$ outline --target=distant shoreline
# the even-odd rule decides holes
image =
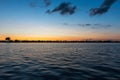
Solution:
[[[120,43],[120,41],[109,41],[111,40],[105,41],[68,41],[62,40],[64,41],[60,40],[62,41],[53,41],[49,40],[45,41],[41,40],[36,41],[34,40],[29,41],[27,40],[13,40],[15,41],[11,40],[9,41],[1,40],[0,43]]]

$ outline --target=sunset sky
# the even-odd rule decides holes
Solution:
[[[120,40],[120,0],[0,0],[0,40],[2,40],[9,36],[13,40],[17,39],[24,40],[84,40],[88,39],[97,40]]]

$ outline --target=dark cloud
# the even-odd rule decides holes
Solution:
[[[45,6],[47,6],[51,5],[51,0],[43,0],[45,4]]]
[[[103,14],[107,12],[108,12],[108,11],[113,4],[114,3],[118,0],[104,0],[103,4],[98,8],[94,8],[90,9],[90,15],[94,15]]]
[[[65,2],[62,3],[58,6],[56,7],[52,10],[47,10],[47,13],[51,14],[52,13],[56,12],[60,12],[61,15],[70,14],[70,15],[74,14],[77,8],[76,6],[71,6],[71,3]]]
[[[32,7],[36,7],[40,6],[40,2],[43,2],[45,7],[49,6],[50,4],[51,6],[51,0],[32,0],[34,1],[30,2],[30,6]]]
[[[37,2],[35,1],[31,2],[30,2],[29,6],[30,4],[30,7],[34,7],[32,8],[37,7]]]
[[[49,14],[56,12],[58,12],[62,15],[70,14],[71,15],[75,13],[77,9],[77,6],[72,6],[70,2],[62,2],[62,3],[58,5],[58,6],[53,8],[52,10],[50,9],[45,12]],[[117,0],[104,0],[104,1],[100,7],[96,8],[94,8],[90,9],[90,15],[94,16],[95,15],[100,15],[105,13],[108,12],[111,7]],[[33,7],[41,7],[39,6],[45,7],[50,6],[52,2],[53,2],[55,1],[47,0],[32,0],[34,1],[30,3],[30,6]],[[43,3],[45,4],[42,4]]]

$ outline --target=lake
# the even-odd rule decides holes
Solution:
[[[0,43],[0,80],[120,80],[120,43]]]

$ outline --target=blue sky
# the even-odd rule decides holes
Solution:
[[[100,8],[104,1],[106,0],[50,0],[46,0],[46,1],[50,1],[50,3],[47,7],[45,1],[45,0],[0,0],[0,39],[4,39],[5,37],[9,36],[14,39],[42,39],[49,40],[47,39],[56,40],[78,40],[91,39],[116,40],[120,40],[120,22],[119,24],[120,18],[120,9],[119,11],[120,5],[119,6],[120,0],[118,0],[112,4],[108,10],[102,14],[96,13],[98,14],[90,16],[90,9],[99,8]],[[54,9],[59,7],[60,3],[61,5],[63,3],[72,3],[68,5],[71,7],[69,8],[76,6],[75,12],[73,14],[69,14],[69,12],[68,12],[63,15],[60,12],[60,10],[56,11],[54,11]],[[47,9],[48,10],[52,11],[50,13],[46,13]]]

